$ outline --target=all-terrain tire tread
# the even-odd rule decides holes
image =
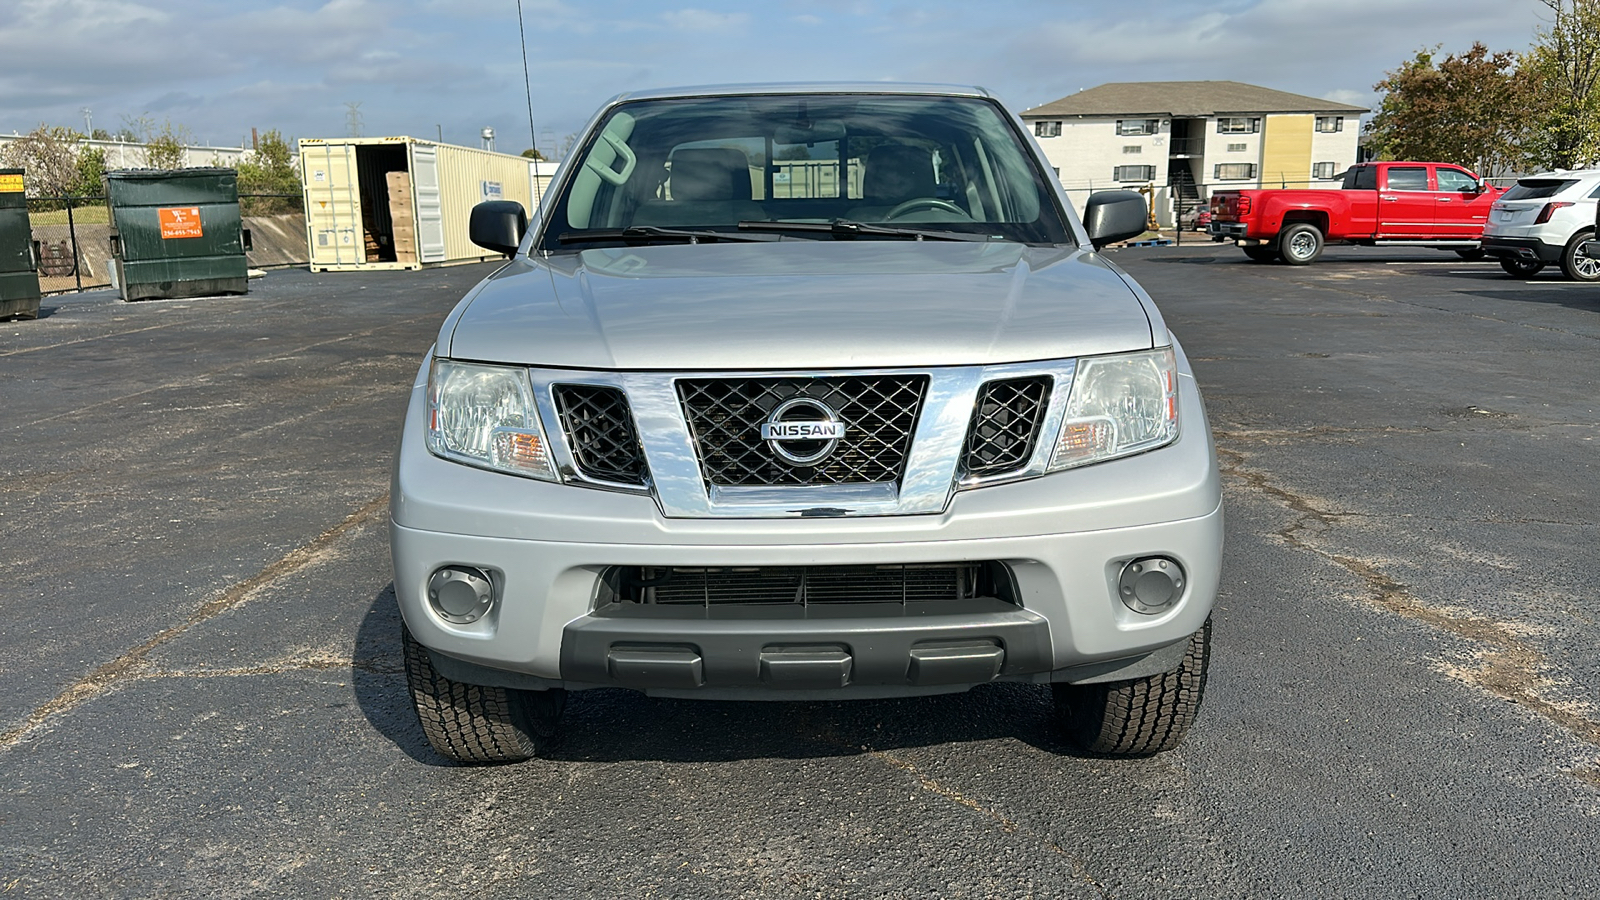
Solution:
[[[403,636],[407,681],[422,730],[435,750],[444,756],[457,762],[481,764],[524,761],[536,755],[538,745],[519,697],[509,689],[460,683],[444,677],[436,671],[426,651],[405,629]]]
[[[1211,624],[1210,620],[1191,637],[1182,664],[1173,671],[1135,680],[1084,685],[1055,684],[1057,707],[1064,715],[1070,737],[1088,752],[1111,756],[1145,756],[1174,749],[1181,741],[1198,714],[1207,678]]]

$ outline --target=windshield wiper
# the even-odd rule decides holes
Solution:
[[[563,243],[623,241],[678,240],[692,243],[725,241],[734,242],[746,242],[779,240],[777,236],[762,236],[694,229],[678,229],[641,225],[615,229],[602,229],[564,232],[556,238]]]
[[[916,240],[987,242],[999,237],[983,234],[933,229],[886,226],[842,219],[825,222],[740,221],[737,226],[740,230],[755,231],[779,231],[822,232],[830,233],[835,239],[852,239],[861,235],[899,237]]]

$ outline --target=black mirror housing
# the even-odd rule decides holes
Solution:
[[[1094,249],[1099,250],[1108,244],[1138,236],[1145,231],[1148,220],[1148,209],[1142,196],[1136,192],[1116,190],[1095,193],[1089,197],[1084,210],[1083,221]]]
[[[516,201],[501,200],[482,202],[474,206],[470,214],[469,227],[469,239],[480,247],[510,256],[515,254],[527,229],[527,215],[522,205]]]

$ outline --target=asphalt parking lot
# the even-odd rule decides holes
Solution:
[[[1227,555],[1210,684],[1199,722],[1181,750],[1148,760],[1110,761],[1077,756],[1055,735],[1045,689],[1002,684],[952,696],[885,702],[742,704],[655,700],[616,690],[573,696],[564,741],[546,760],[498,768],[455,768],[428,749],[406,697],[384,531],[389,460],[419,360],[451,306],[487,267],[354,275],[273,271],[245,297],[125,304],[104,293],[46,300],[41,320],[0,325],[0,835],[0,898],[161,896],[820,897],[1600,897],[1600,639],[1594,570],[1600,475],[1600,285],[1509,278],[1496,266],[1435,252],[1334,248],[1309,269],[1249,263],[1235,249],[1204,245],[1113,252],[1157,299],[1195,364],[1226,471]]]

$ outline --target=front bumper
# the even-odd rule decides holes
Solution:
[[[1537,261],[1547,264],[1553,264],[1559,261],[1564,249],[1563,245],[1552,245],[1536,238],[1499,237],[1486,235],[1482,238],[1481,246],[1487,255],[1497,258],[1530,261]]]
[[[392,489],[391,545],[396,595],[407,626],[450,678],[516,687],[629,687],[665,695],[710,697],[891,696],[958,690],[991,680],[1085,680],[1110,671],[1130,677],[1176,667],[1184,641],[1209,617],[1219,580],[1223,524],[1216,464],[1199,394],[1190,375],[1181,380],[1180,439],[1161,450],[1039,478],[957,492],[940,514],[816,519],[667,518],[650,496],[546,483],[462,466],[429,455],[422,442],[423,388],[414,391]],[[752,614],[639,606],[623,616],[602,601],[602,579],[617,566],[767,566],[949,563],[999,560],[1015,580],[1015,604],[989,598],[944,605],[847,604]],[[492,574],[501,597],[485,617],[467,626],[449,623],[435,613],[424,596],[430,575],[444,565],[474,565]],[[1129,559],[1159,555],[1179,561],[1188,577],[1179,600],[1157,616],[1138,614],[1117,599],[1117,575]]]

